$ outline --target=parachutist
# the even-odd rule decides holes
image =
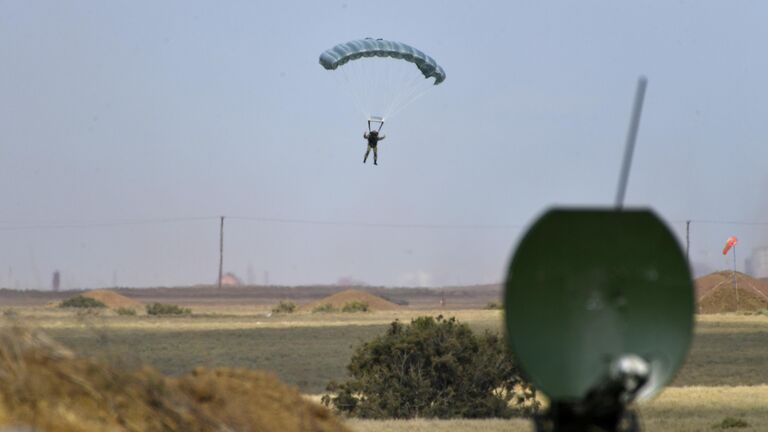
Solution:
[[[373,150],[374,158],[374,165],[377,165],[377,145],[379,141],[384,140],[386,136],[383,134],[379,135],[379,132],[375,130],[364,133],[364,137],[367,141],[368,145],[367,149],[365,153],[363,163],[366,163],[367,158],[371,150]]]

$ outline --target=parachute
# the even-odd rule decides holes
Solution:
[[[726,255],[731,248],[736,245],[738,240],[736,236],[732,236],[727,239],[727,240],[722,252],[723,255]]]
[[[342,80],[342,86],[348,89],[358,108],[368,120],[370,129],[371,123],[379,123],[379,130],[386,119],[394,115],[435,86],[443,82],[446,77],[445,71],[432,57],[417,49],[404,43],[379,39],[366,38],[339,44],[321,54],[318,61],[325,69],[340,72],[333,74]]]

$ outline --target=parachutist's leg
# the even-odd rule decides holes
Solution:
[[[377,165],[377,147],[375,147],[373,148],[374,158],[374,165]]]
[[[365,153],[363,162],[366,163],[367,158],[370,152],[371,147],[369,146],[366,151]]]

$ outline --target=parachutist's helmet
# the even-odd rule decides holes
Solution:
[[[372,130],[371,132],[370,130],[370,135],[376,136],[378,135],[378,131],[374,130]]]

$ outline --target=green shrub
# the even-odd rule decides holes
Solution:
[[[713,428],[727,429],[734,428],[745,428],[750,426],[745,420],[739,418],[731,417],[725,417],[721,422],[714,425]]]
[[[148,315],[186,315],[191,314],[191,309],[181,307],[177,305],[171,304],[154,303],[146,305],[146,311]]]
[[[344,304],[342,308],[342,312],[346,312],[350,313],[357,312],[369,312],[369,306],[367,302],[361,301],[353,301]]]
[[[378,419],[392,418],[401,419],[420,417],[457,418],[480,418],[497,417],[504,418],[535,413],[539,407],[535,389],[522,379],[512,359],[511,352],[502,336],[487,331],[480,335],[475,335],[468,325],[439,316],[415,318],[408,326],[397,321],[392,322],[386,333],[357,347],[347,368],[351,376],[350,380],[341,384],[331,382],[326,389],[331,393],[322,396],[322,402],[349,416]]]
[[[295,303],[288,301],[280,301],[278,305],[274,308],[272,310],[273,313],[292,313],[296,310],[296,306]]]
[[[489,302],[488,302],[485,308],[485,309],[490,310],[498,310],[503,309],[503,304],[499,302],[493,301]]]
[[[321,305],[314,307],[312,311],[314,313],[328,313],[337,312],[337,309],[333,307],[333,305],[329,303]]]
[[[59,305],[59,307],[64,308],[106,308],[106,305],[102,302],[98,300],[80,295],[78,295],[62,301]]]
[[[137,313],[135,309],[126,307],[120,307],[116,309],[115,310],[115,311],[118,315],[123,316],[133,316],[137,315]]]

